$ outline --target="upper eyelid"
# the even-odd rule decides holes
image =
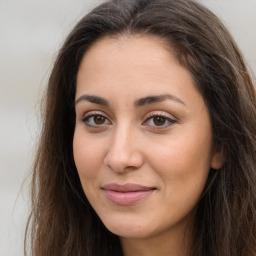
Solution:
[[[93,111],[88,111],[82,115],[83,120],[84,118],[89,117],[95,115],[100,115],[105,117],[105,118],[109,119],[109,117],[105,112],[97,110],[91,110]]]
[[[165,117],[167,118],[176,120],[176,117],[171,114],[167,113],[169,112],[163,111],[159,110],[161,111],[152,111],[146,115],[145,119],[147,120],[148,119],[155,116],[160,116]]]

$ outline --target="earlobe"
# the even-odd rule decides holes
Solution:
[[[220,151],[215,151],[213,154],[211,161],[211,168],[217,170],[221,168],[223,166],[224,162],[224,157],[222,152]]]

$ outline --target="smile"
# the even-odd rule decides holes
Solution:
[[[102,187],[102,188],[107,199],[112,203],[117,205],[124,206],[132,205],[151,195],[156,189],[152,187],[148,187],[136,184],[129,184],[121,185],[113,183],[112,184],[108,184]]]

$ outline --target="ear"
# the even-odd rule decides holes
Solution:
[[[215,147],[215,151],[214,149],[211,161],[211,168],[217,170],[221,168],[223,166],[225,161],[224,160],[224,155],[222,151],[219,147]]]

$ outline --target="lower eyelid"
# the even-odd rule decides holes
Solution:
[[[108,126],[112,124],[111,120],[103,113],[99,111],[89,111],[82,116],[81,121],[85,126],[91,129],[101,129]],[[99,124],[95,123],[95,120],[91,120],[92,117],[92,119],[97,116],[100,116],[104,118],[105,119],[103,123],[101,124]]]
[[[159,130],[168,128],[178,122],[177,121],[175,118],[171,117],[168,115],[161,113],[155,113],[157,114],[152,114],[146,118],[144,122],[143,121],[143,125],[148,126],[156,130]],[[150,119],[153,119],[155,117],[161,117],[165,119],[165,123],[163,125],[159,125],[152,123],[154,124],[148,124],[148,122],[153,122],[155,121]],[[166,123],[167,121],[167,125]]]

